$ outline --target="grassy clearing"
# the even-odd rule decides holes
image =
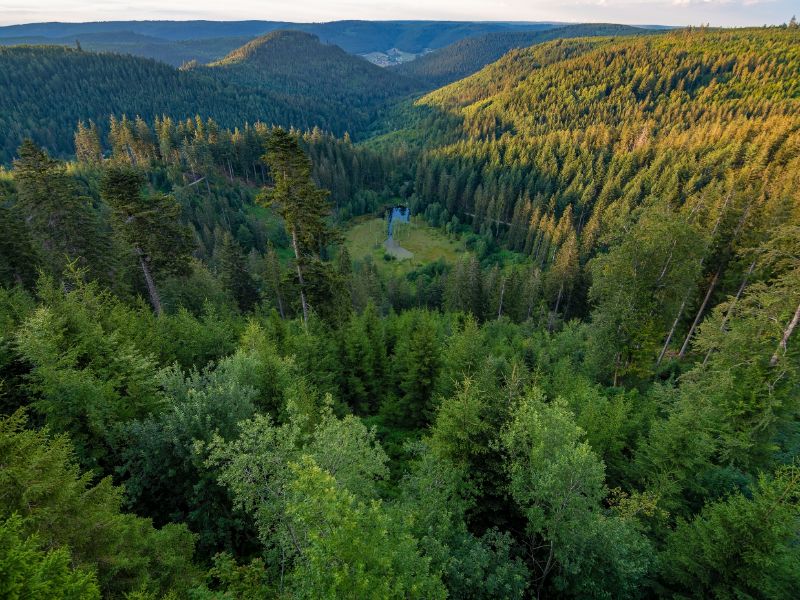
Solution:
[[[385,249],[382,243],[387,239],[386,221],[379,218],[368,219],[353,226],[345,232],[345,242],[353,260],[362,260],[370,255],[381,271],[399,274],[408,272],[427,263],[441,259],[451,263],[456,261],[458,257],[464,250],[462,242],[450,239],[442,232],[430,226],[421,219],[414,216],[410,224],[395,224],[395,239],[399,245],[412,253],[413,257],[403,260],[384,260]]]

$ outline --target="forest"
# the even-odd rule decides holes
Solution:
[[[304,33],[282,32],[252,41],[220,62],[181,71],[143,58],[50,47],[0,47],[0,79],[11,94],[0,105],[0,318],[0,597],[15,599],[225,600],[259,598],[445,599],[650,598],[793,599],[800,588],[800,71],[800,30],[792,20],[787,26],[728,30],[703,27],[639,35],[613,25],[580,39],[546,30],[524,47],[493,32],[483,49],[417,64],[430,77],[467,76],[430,92],[403,67],[391,68],[369,89],[374,66]],[[355,256],[346,232],[402,207],[456,248],[452,256],[391,270],[395,256]],[[344,64],[341,80],[321,81],[315,109],[313,81]],[[60,89],[71,105],[48,104],[36,97]],[[290,80],[286,65],[301,62],[310,70]]]

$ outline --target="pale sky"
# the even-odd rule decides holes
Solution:
[[[49,21],[154,20],[244,20],[248,19],[302,22],[315,22],[348,19],[383,20],[403,19],[604,22],[643,24],[695,25],[708,22],[713,26],[733,26],[786,23],[796,12],[800,18],[800,0],[454,0],[226,0],[69,0],[0,0],[0,25]]]

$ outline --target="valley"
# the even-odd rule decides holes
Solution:
[[[762,27],[753,15],[750,27],[673,26],[518,21],[114,21],[14,24],[0,28],[0,526],[0,594],[15,598],[221,600],[261,598],[488,599],[794,598],[800,582],[800,33],[797,20]],[[713,2],[670,10],[719,10]],[[737,11],[776,10],[745,3]]]

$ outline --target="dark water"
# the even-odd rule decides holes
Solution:
[[[388,215],[388,238],[392,240],[393,230],[393,225],[395,221],[402,223],[410,223],[410,208],[402,206],[397,206],[392,208]]]

